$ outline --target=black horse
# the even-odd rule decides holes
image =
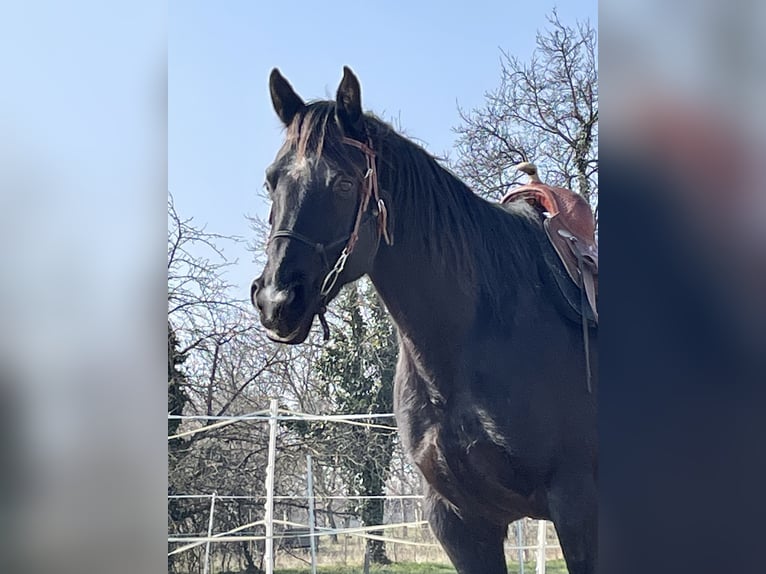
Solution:
[[[509,523],[525,516],[554,521],[570,574],[594,573],[597,547],[597,460],[596,399],[598,375],[596,330],[590,332],[592,392],[588,390],[581,324],[562,311],[561,294],[552,276],[558,263],[546,238],[539,213],[522,201],[504,207],[483,200],[429,154],[377,118],[362,112],[359,81],[346,67],[334,101],[304,102],[275,68],[270,75],[270,90],[274,109],[286,128],[286,140],[265,175],[272,205],[268,260],[262,275],[254,281],[250,295],[271,340],[294,345],[305,340],[317,314],[324,325],[324,308],[343,285],[368,274],[397,326],[400,350],[395,381],[395,414],[404,446],[426,480],[427,519],[460,574],[507,573],[503,545]]]

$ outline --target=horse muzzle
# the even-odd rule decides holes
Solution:
[[[265,285],[263,277],[259,277],[251,284],[251,302],[259,312],[261,322],[269,339],[276,342],[287,344],[299,344],[305,340],[310,330],[314,314],[313,309],[306,295],[306,287],[299,282],[279,288],[273,285]]]

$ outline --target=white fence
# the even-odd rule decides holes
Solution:
[[[435,541],[415,540],[392,535],[381,536],[378,532],[427,527],[427,522],[422,520],[367,526],[336,528],[323,527],[316,524],[314,508],[316,499],[357,499],[384,498],[388,500],[422,500],[422,495],[387,495],[379,497],[353,496],[322,496],[314,494],[312,457],[307,455],[307,495],[275,496],[274,490],[277,449],[277,424],[281,421],[331,421],[336,423],[395,430],[393,426],[363,421],[393,418],[393,414],[331,415],[312,415],[279,409],[277,399],[272,399],[270,409],[241,416],[179,416],[169,415],[169,419],[216,421],[200,427],[183,431],[169,437],[170,439],[188,436],[239,422],[250,421],[264,422],[269,425],[268,464],[266,472],[265,496],[239,496],[208,494],[168,496],[177,499],[210,499],[208,527],[206,535],[180,535],[168,537],[168,543],[175,546],[167,555],[175,555],[205,545],[203,573],[209,574],[211,566],[211,544],[237,542],[262,542],[264,546],[264,567],[267,574],[273,574],[275,561],[274,540],[284,541],[290,538],[308,538],[310,545],[310,562],[312,573],[317,573],[317,537],[340,536],[384,541],[389,544],[441,549]],[[506,553],[519,562],[519,571],[524,574],[524,553],[533,551],[536,574],[545,574],[547,557],[552,549],[558,557],[560,550],[557,541],[550,541],[550,525],[545,521],[536,521],[536,540],[534,544],[525,543],[522,521],[518,521],[509,528],[509,540],[514,539],[515,543],[506,543]],[[244,524],[223,532],[213,533],[214,518],[217,502],[243,499],[264,501],[264,518]],[[308,524],[274,518],[275,500],[304,499],[308,504]],[[274,525],[297,529],[299,533],[274,535]],[[263,526],[264,535],[242,533]]]

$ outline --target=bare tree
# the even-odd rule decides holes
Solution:
[[[269,344],[253,319],[248,303],[233,297],[224,276],[226,268],[233,264],[224,255],[224,247],[239,239],[208,232],[178,214],[173,201],[169,196],[168,209],[168,339],[169,364],[168,401],[170,414],[213,416],[244,414],[264,409],[270,396],[279,396],[286,385],[282,382],[287,358],[279,347]],[[257,423],[210,425],[213,421],[180,421],[171,418],[168,425],[169,435],[168,486],[170,495],[207,495],[215,491],[221,494],[246,496],[262,492],[266,454],[267,435],[265,427]],[[168,506],[169,532],[180,535],[206,531],[210,500],[202,498],[170,498]],[[226,531],[260,518],[263,504],[254,499],[243,498],[218,504],[215,516],[215,531]],[[257,570],[256,562],[261,551],[243,543],[239,548],[223,545],[215,548],[220,560],[233,556],[244,561],[251,571]],[[169,560],[169,569],[192,565],[200,556],[191,551]]]
[[[239,238],[207,232],[204,228],[195,227],[191,219],[182,219],[176,211],[173,199],[169,194],[168,208],[168,317],[181,344],[180,354],[184,354],[193,349],[202,348],[212,339],[232,336],[241,331],[243,327],[231,323],[230,319],[239,319],[231,314],[221,313],[225,309],[241,309],[240,301],[231,297],[230,286],[224,279],[224,270],[237,262],[228,261],[221,245],[238,242]]]
[[[480,195],[498,200],[519,177],[513,166],[523,160],[536,163],[544,182],[574,189],[596,208],[597,202],[598,176],[598,82],[596,30],[588,23],[578,23],[575,28],[562,24],[554,10],[548,18],[548,28],[537,33],[536,48],[527,63],[502,51],[500,87],[486,95],[486,101],[483,107],[470,111],[459,110],[463,123],[456,128],[458,157],[452,166]]]

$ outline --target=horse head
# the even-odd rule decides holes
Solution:
[[[359,278],[370,270],[382,235],[388,240],[385,204],[378,193],[375,155],[366,132],[359,82],[349,68],[345,67],[335,101],[304,102],[276,68],[270,74],[270,91],[274,110],[287,130],[285,140],[274,161],[266,170],[266,187],[272,203],[270,218],[271,230],[266,250],[267,260],[262,275],[254,280],[251,287],[251,300],[270,339],[281,343],[296,344],[303,342],[308,336],[315,314],[322,319],[326,305],[335,297],[342,286]]]

